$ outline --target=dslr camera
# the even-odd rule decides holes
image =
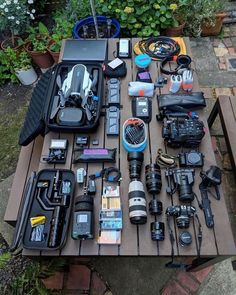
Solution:
[[[195,151],[191,151],[189,152],[185,152],[181,153],[178,155],[179,161],[179,166],[182,167],[203,167],[204,163],[204,156],[201,152]]]
[[[205,134],[203,122],[196,117],[192,117],[185,115],[186,116],[172,117],[168,117],[164,119],[163,124],[162,132],[162,136],[169,146],[177,148],[183,146],[188,148],[192,148],[200,146],[201,141]]]
[[[175,183],[174,184],[173,188],[169,186],[167,189],[167,193],[171,193],[173,194],[176,187],[177,187],[179,194],[179,200],[182,202],[192,202],[194,199],[195,194],[193,193],[192,188],[192,187],[194,183],[194,177],[195,173],[194,169],[190,169],[190,168],[186,169],[177,168],[173,169],[170,169],[166,170],[166,176],[168,180],[169,185],[171,185],[171,183]]]
[[[166,211],[166,215],[169,216],[174,216],[176,217],[176,221],[178,228],[188,228],[190,223],[190,219],[196,212],[196,208],[192,206],[188,205],[178,205],[176,206],[171,206],[167,207]]]

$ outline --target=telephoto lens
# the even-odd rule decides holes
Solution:
[[[143,152],[129,152],[127,156],[127,159],[129,163],[129,171],[130,179],[132,180],[137,179],[135,180],[140,180],[141,175],[141,171],[142,165],[144,159],[144,155]]]
[[[147,216],[146,199],[144,189],[142,182],[137,180],[134,180],[130,182],[129,187],[129,191],[128,195],[129,201],[129,214],[130,220],[132,224],[145,224],[147,221]]]
[[[74,239],[80,239],[84,240],[89,239],[93,239],[93,228],[94,224],[93,219],[94,221],[93,212],[94,202],[93,198],[89,195],[84,195],[76,197],[73,216],[72,237]]]
[[[163,222],[153,222],[150,224],[151,232],[151,239],[154,241],[163,241],[165,237],[165,226]]]
[[[150,164],[145,166],[145,172],[146,186],[148,193],[153,194],[159,194],[161,190],[162,185],[161,174],[160,166],[157,164]]]

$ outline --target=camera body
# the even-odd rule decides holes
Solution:
[[[179,161],[179,166],[182,167],[203,167],[204,163],[204,156],[201,152],[195,151],[191,151],[189,152],[185,152],[181,153],[178,155]]]
[[[201,141],[205,134],[203,122],[194,117],[184,116],[186,117],[174,117],[164,118],[162,133],[162,137],[166,140],[168,145],[172,147],[178,147],[182,146],[190,148],[198,147],[200,145]]]
[[[194,183],[194,177],[195,173],[194,169],[190,168],[185,169],[181,168],[176,168],[174,169],[170,169],[166,171],[166,176],[168,177],[172,177],[173,181],[179,192],[179,200],[182,202],[191,202],[194,200],[194,196],[195,196],[192,190],[192,187]]]
[[[175,216],[177,225],[180,228],[188,228],[190,223],[190,217],[191,217],[195,214],[196,210],[195,207],[188,205],[178,205],[176,206],[171,206],[167,207],[166,211],[166,215],[171,216]]]

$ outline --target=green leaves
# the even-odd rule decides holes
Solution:
[[[121,25],[121,28],[124,28],[126,35],[139,37],[158,36],[160,33],[160,29],[170,26],[172,22],[172,12],[170,9],[168,0],[110,0],[109,2],[104,0],[100,0],[96,2],[96,8],[98,13],[102,13],[111,17],[117,18]],[[180,0],[183,1],[188,1],[186,0]]]

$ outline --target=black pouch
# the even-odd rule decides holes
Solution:
[[[98,163],[111,162],[115,162],[116,160],[116,147],[115,149],[97,148],[86,148],[82,149],[79,149],[74,151],[74,158],[73,163]]]
[[[148,83],[152,83],[152,79],[150,74],[151,73],[146,70],[140,70],[139,72],[138,70],[136,77],[136,81],[144,82]]]
[[[173,112],[177,111],[178,112],[187,112],[195,109],[199,109],[205,107],[206,107],[206,102],[204,97],[203,92],[194,92],[190,94],[183,94],[177,95],[169,94],[165,94],[157,96],[158,104],[160,113],[161,112],[165,111],[164,112],[168,111]]]
[[[121,78],[126,76],[127,72],[127,70],[126,63],[123,61],[122,65],[114,69],[113,69],[107,65],[111,62],[109,61],[105,61],[103,65],[103,72],[105,77],[112,78]]]

